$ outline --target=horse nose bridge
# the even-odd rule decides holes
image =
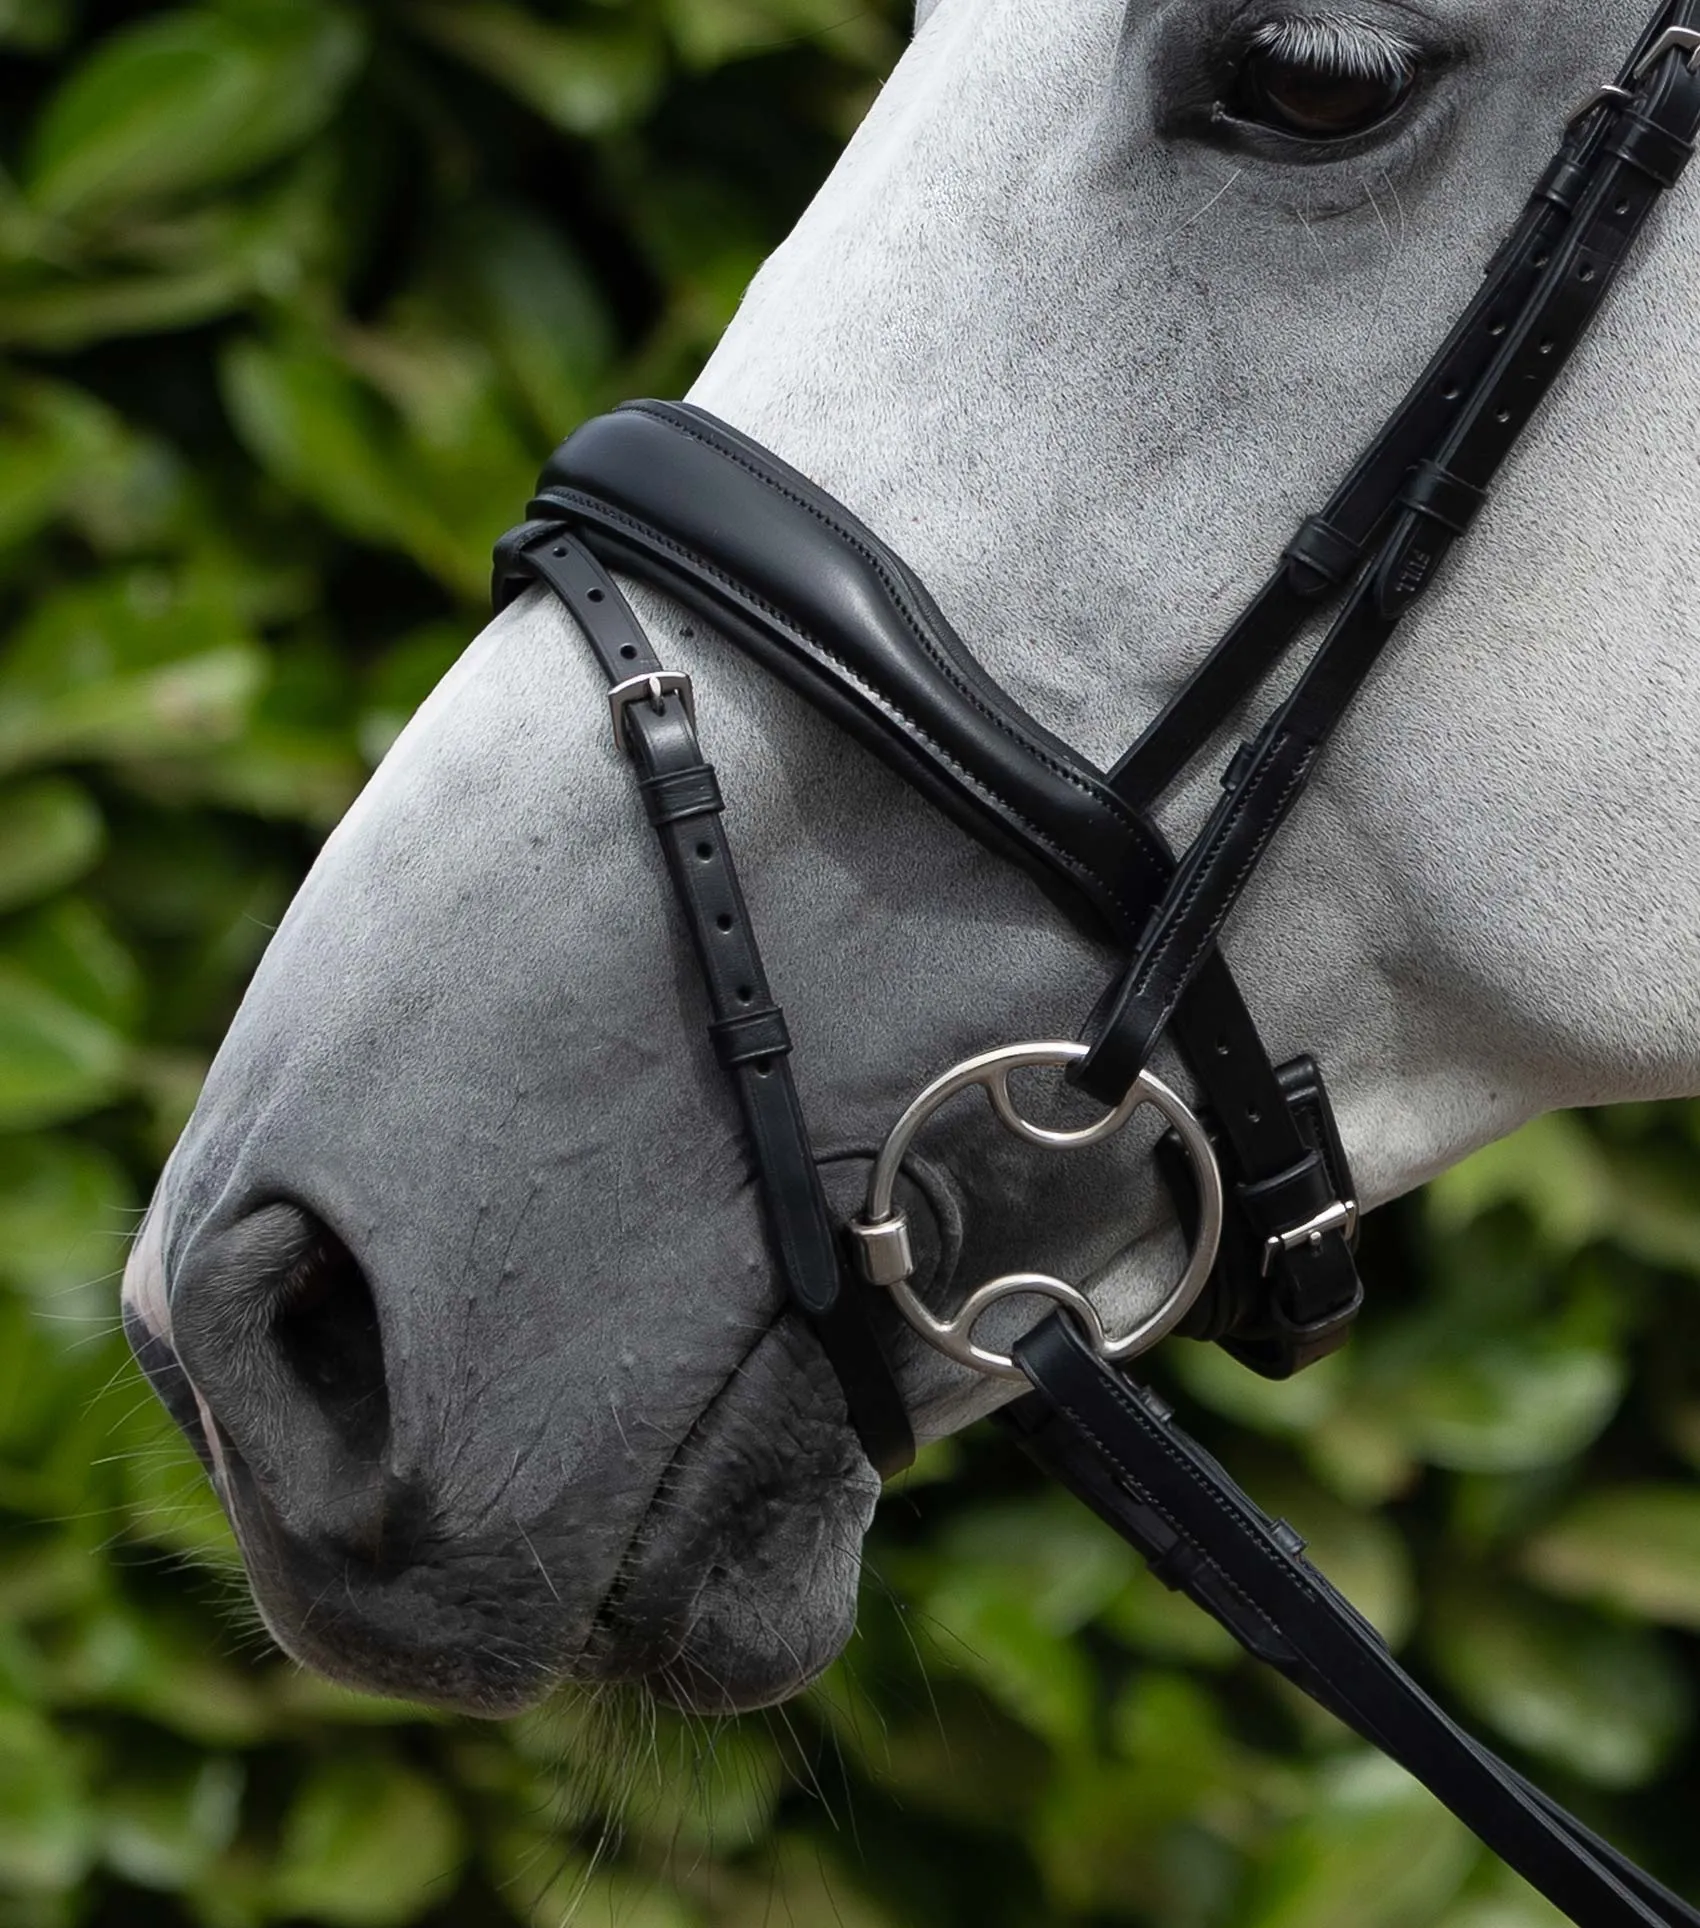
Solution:
[[[171,1295],[171,1343],[217,1433],[214,1456],[227,1462],[226,1503],[239,1510],[245,1490],[286,1536],[314,1550],[380,1562],[396,1557],[395,1534],[410,1515],[417,1530],[419,1505],[391,1464],[391,1404],[381,1321],[368,1277],[350,1248],[305,1206],[274,1199],[199,1241],[186,1253]]]

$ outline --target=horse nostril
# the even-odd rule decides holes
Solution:
[[[313,1234],[280,1283],[269,1334],[285,1366],[353,1456],[376,1461],[387,1445],[390,1420],[381,1331],[376,1304],[364,1272],[339,1237],[315,1221]]]
[[[172,1333],[181,1363],[224,1444],[225,1496],[233,1511],[248,1513],[256,1502],[288,1536],[304,1545],[384,1563],[401,1556],[403,1515],[410,1515],[389,1467],[391,1418],[381,1323],[371,1283],[353,1253],[329,1227],[295,1202],[273,1201],[253,1211],[190,1255],[172,1294]]]

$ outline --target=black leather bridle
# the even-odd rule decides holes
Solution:
[[[842,506],[745,436],[693,406],[636,401],[579,429],[548,462],[527,521],[497,548],[496,606],[540,580],[567,606],[609,681],[613,744],[630,757],[700,964],[715,1047],[739,1101],[778,1271],[839,1372],[853,1425],[881,1472],[907,1464],[913,1436],[874,1321],[882,1290],[922,1335],[959,1362],[1030,1386],[1001,1416],[1031,1454],[1242,1642],[1410,1771],[1581,1928],[1700,1922],[1700,1913],[1651,1880],[1451,1722],[1305,1557],[1297,1534],[1263,1514],[1119,1365],[1173,1329],[1218,1340],[1257,1372],[1284,1378],[1340,1345],[1360,1308],[1354,1190],[1320,1075],[1310,1059],[1272,1065],[1215,939],[1381,651],[1482,507],[1490,483],[1588,328],[1663,191],[1676,185],[1700,135],[1700,0],[1662,5],[1617,80],[1582,106],[1475,298],[1408,395],[1321,512],[1303,522],[1265,587],[1137,743],[1106,773],[1046,731],[985,673],[904,564]],[[990,1051],[936,1079],[900,1119],[875,1166],[862,1215],[835,1233],[787,1061],[792,1043],[767,981],[733,866],[715,773],[700,753],[691,680],[662,666],[609,570],[662,588],[843,726],[980,841],[1028,869],[1082,927],[1126,958],[1079,1040]],[[1009,1129],[1052,1149],[1097,1142],[1149,1103],[1171,1124],[1157,1155],[1194,1243],[1185,1277],[1135,1334],[1109,1335],[1088,1298],[1064,1281],[1022,1272],[987,1282],[947,1319],[920,1300],[895,1181],[911,1139],[936,1109],[979,1086]],[[1178,858],[1153,822],[1152,808],[1321,609],[1338,601],[1334,623],[1265,727],[1233,755],[1210,821]],[[1009,1089],[1012,1070],[1056,1065],[1110,1113],[1083,1131],[1050,1131],[1023,1118]],[[981,1347],[974,1328],[997,1301],[1036,1293],[1058,1308],[1005,1355]],[[1202,1096],[1196,1113],[1146,1069],[1160,1039],[1176,1044]]]

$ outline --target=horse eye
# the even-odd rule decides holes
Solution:
[[[1395,113],[1409,96],[1417,79],[1410,65],[1390,62],[1379,71],[1367,73],[1320,59],[1296,57],[1277,48],[1253,46],[1243,59],[1225,109],[1236,119],[1289,135],[1324,141],[1345,139],[1369,130]]]

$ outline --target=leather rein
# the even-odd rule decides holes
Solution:
[[[1215,940],[1379,655],[1480,511],[1490,485],[1601,306],[1652,210],[1679,179],[1700,137],[1700,0],[1673,0],[1651,20],[1618,79],[1584,103],[1472,301],[1409,393],[1321,511],[1301,524],[1268,582],[1140,739],[1106,772],[1047,731],[988,676],[902,561],[841,505],[751,440],[693,405],[635,401],[580,428],[549,460],[525,522],[497,547],[496,607],[540,581],[566,606],[609,682],[612,743],[630,760],[699,964],[715,1046],[743,1118],[771,1245],[789,1300],[820,1336],[869,1459],[885,1474],[909,1463],[914,1438],[875,1319],[882,1296],[947,1357],[1029,1389],[999,1416],[1028,1452],[1242,1642],[1410,1772],[1581,1928],[1700,1928],[1700,1917],[1460,1729],[1400,1667],[1378,1635],[1306,1559],[1297,1533],[1263,1513],[1120,1367],[1173,1330],[1216,1340],[1258,1373],[1284,1378],[1342,1344],[1361,1306],[1353,1185],[1321,1076],[1309,1058],[1273,1065]],[[862,1213],[840,1234],[830,1215],[788,1062],[793,1044],[766,977],[723,825],[720,786],[700,747],[692,681],[660,663],[610,570],[660,588],[813,703],[988,848],[1028,869],[1081,927],[1125,960],[1076,1041],[1041,1041],[989,1051],[937,1077],[900,1118],[874,1164]],[[1192,1244],[1183,1277],[1136,1330],[1111,1335],[1086,1294],[1065,1280],[1022,1271],[986,1281],[945,1318],[920,1298],[897,1183],[909,1144],[936,1111],[978,1087],[1003,1125],[1030,1143],[1062,1152],[1108,1139],[1145,1106],[1169,1125],[1156,1155]],[[1154,823],[1153,809],[1233,710],[1255,694],[1313,616],[1337,602],[1332,625],[1265,726],[1233,755],[1206,826],[1178,855]],[[1055,1131],[1026,1119],[1009,1088],[1013,1071],[1057,1067],[1107,1111],[1087,1128]],[[1001,1300],[1034,1295],[1055,1309],[1006,1354],[978,1343],[978,1323]],[[1160,1040],[1176,1045],[1200,1093],[1189,1105],[1147,1068]]]

